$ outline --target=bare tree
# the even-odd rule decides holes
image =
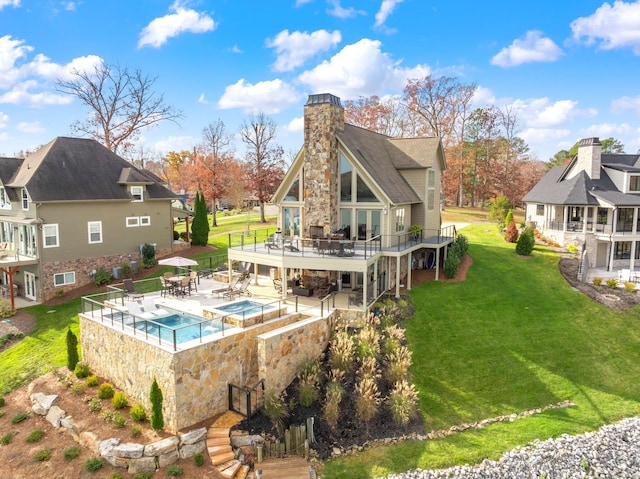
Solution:
[[[266,223],[264,205],[271,197],[281,182],[284,176],[283,148],[275,143],[277,127],[274,121],[262,113],[251,115],[249,121],[243,121],[240,132],[241,139],[247,145],[246,161],[247,175],[250,186],[259,202],[260,208],[261,222]]]
[[[152,89],[156,79],[143,74],[139,69],[132,70],[102,63],[95,66],[93,71],[81,71],[76,69],[71,72],[74,78],[70,80],[58,79],[56,83],[58,91],[74,96],[91,109],[91,114],[87,120],[74,122],[71,126],[72,131],[89,136],[98,141],[114,152],[128,149],[134,144],[142,130],[166,120],[177,122],[182,117],[182,113],[164,102],[163,95],[155,93]]]

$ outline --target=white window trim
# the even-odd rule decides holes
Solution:
[[[88,223],[88,243],[91,244],[103,243],[102,225],[102,221],[91,221],[89,222]],[[97,224],[98,228],[97,234],[98,233],[99,235],[99,239],[97,240],[92,240],[92,226],[96,226]]]
[[[4,187],[0,187],[0,208],[10,210],[11,208],[11,203],[8,197],[6,189]]]
[[[30,210],[29,209],[29,202],[30,204],[28,193],[26,189],[27,188],[22,188],[21,193],[21,201],[22,209],[26,211]]]
[[[43,248],[51,248],[58,247],[60,246],[59,235],[59,229],[58,224],[46,224],[44,225],[43,226]],[[55,235],[47,235],[46,236],[45,231],[48,227],[53,228],[55,228]],[[48,237],[52,237],[55,236],[55,244],[51,245],[47,245],[46,238]]]
[[[144,190],[142,186],[131,186],[130,190],[133,197],[133,202],[142,202],[144,199]],[[138,199],[135,197],[137,196],[141,197]]]
[[[140,226],[140,221],[139,217],[126,217],[126,227],[136,227]]]
[[[151,222],[150,216],[142,216],[140,217],[139,218],[139,222],[140,226],[150,226]]]
[[[69,272],[57,273],[53,275],[54,279],[53,278],[54,286],[57,286],[56,287],[68,285],[77,283],[76,282],[75,273],[76,272],[73,271]],[[60,276],[62,276],[63,282],[61,283],[56,282],[56,278]],[[67,275],[71,275],[72,279],[72,281],[68,282],[66,280]]]

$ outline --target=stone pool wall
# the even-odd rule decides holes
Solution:
[[[171,351],[104,323],[81,314],[80,321],[82,360],[87,362],[93,373],[102,377],[150,409],[149,394],[151,384],[155,376],[164,396],[163,407],[166,430],[173,433],[228,410],[228,383],[245,386],[249,381],[258,377],[259,369],[257,338],[263,334],[299,321],[302,316],[293,314],[252,326],[236,332],[227,332],[225,337],[207,342],[183,351]],[[275,375],[269,379],[282,383]]]

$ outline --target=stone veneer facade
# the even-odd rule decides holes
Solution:
[[[166,429],[173,433],[228,410],[228,383],[243,386],[258,376],[266,378],[266,388],[280,387],[286,388],[295,374],[297,360],[307,359],[323,351],[328,341],[327,318],[319,318],[317,322],[301,321],[300,314],[291,314],[234,332],[230,332],[224,337],[181,351],[171,351],[92,318],[81,313],[80,322],[82,356],[94,373],[105,378],[150,409],[149,392],[152,381],[155,377],[163,394],[163,410]],[[293,324],[282,334],[259,339],[259,336]],[[286,367],[269,368],[278,364],[280,357],[286,357]],[[259,343],[264,345],[260,354]],[[290,346],[284,345],[289,340]]]
[[[339,228],[338,192],[340,164],[336,133],[344,129],[344,110],[338,97],[328,94],[310,95],[307,103],[304,107],[304,163],[303,167],[304,175],[304,228],[301,234],[310,238],[310,226],[323,226],[325,235]]]

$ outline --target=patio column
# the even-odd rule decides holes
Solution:
[[[288,290],[286,275],[285,276],[286,270],[284,267],[280,267],[279,270],[281,281],[282,287],[282,291],[281,296],[282,294],[282,299],[286,299],[287,297],[287,288]]]
[[[566,233],[567,229],[568,213],[568,206],[564,206],[563,209],[563,226],[562,231]]]
[[[395,289],[396,289],[395,296],[396,298],[400,298],[400,289],[399,291],[400,285],[400,260],[399,256],[396,260],[396,268]]]
[[[411,290],[412,269],[412,265],[413,257],[412,253],[408,253],[407,257],[408,265],[407,286],[406,284],[407,290]]]

